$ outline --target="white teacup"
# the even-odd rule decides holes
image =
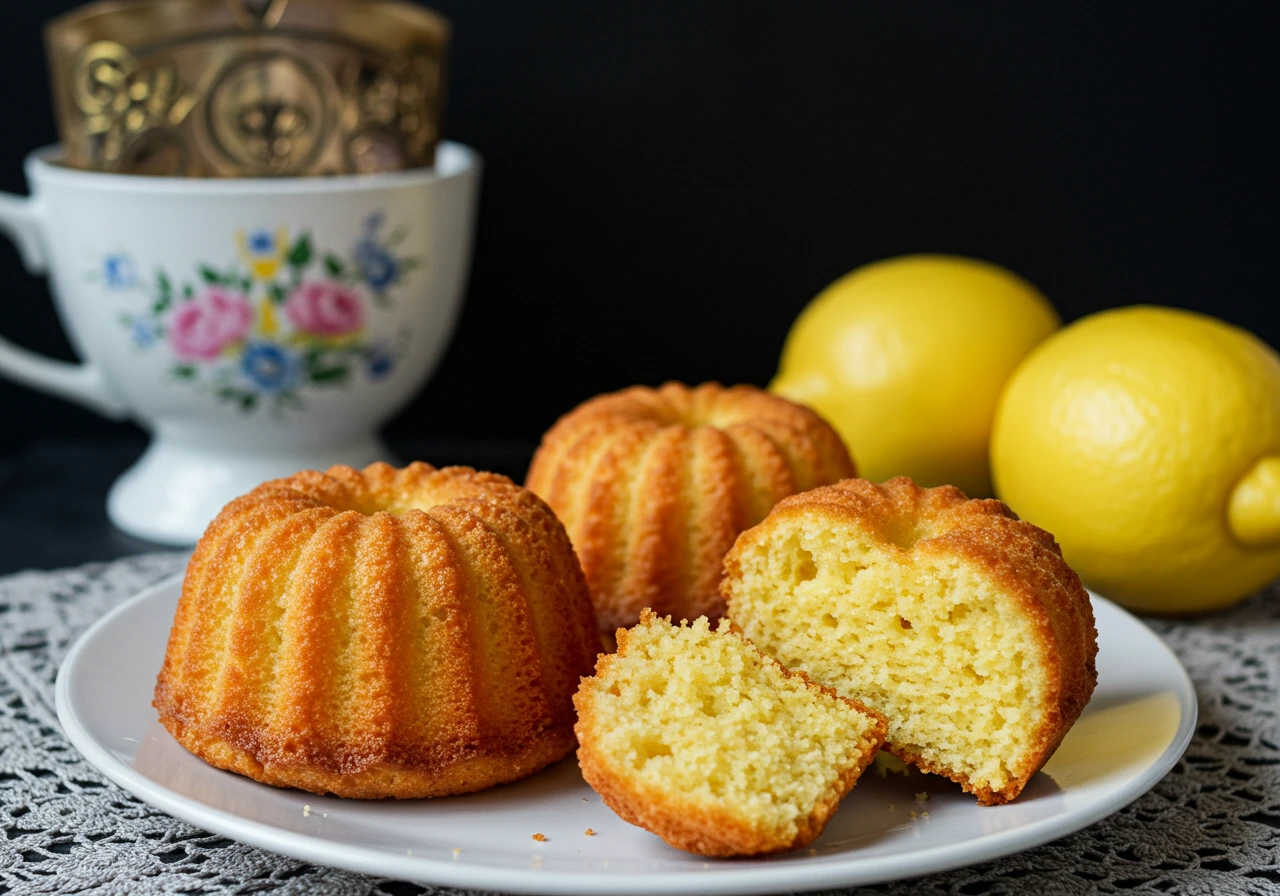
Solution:
[[[83,364],[48,359],[0,339],[0,374],[81,403],[113,418],[132,417],[154,434],[147,452],[113,486],[107,501],[111,521],[127,532],[165,543],[192,543],[225,502],[269,478],[340,462],[361,465],[388,456],[376,430],[421,388],[444,352],[459,310],[468,268],[480,169],[477,154],[462,145],[443,143],[434,168],[350,176],[265,179],[186,179],[91,172],[58,166],[56,147],[34,152],[26,162],[31,198],[0,195],[0,227],[17,243],[29,272],[49,275],[58,313]]]

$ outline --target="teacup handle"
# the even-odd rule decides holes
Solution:
[[[70,363],[49,358],[21,347],[0,336],[0,373],[22,384],[84,405],[110,418],[121,418],[127,415],[129,409],[109,388],[99,367],[88,363]],[[26,198],[0,193],[0,228],[16,245],[26,268],[32,275],[44,275],[47,269],[46,245],[47,219],[44,207],[38,198]]]

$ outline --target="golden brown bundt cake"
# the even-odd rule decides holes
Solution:
[[[621,818],[656,834],[675,847],[708,856],[754,855],[804,847],[818,837],[840,802],[873,759],[885,734],[885,719],[762,654],[723,620],[715,630],[704,617],[677,626],[645,609],[637,626],[618,632],[618,653],[600,656],[595,675],[584,679],[574,699],[578,712],[579,761],[584,777]]]
[[[689,620],[701,615],[717,619],[725,610],[718,588],[723,557],[741,531],[760,521],[780,498],[853,475],[854,466],[837,433],[813,411],[750,386],[725,387],[712,382],[695,388],[670,382],[657,389],[639,386],[593,398],[564,416],[544,435],[525,483],[551,506],[564,523],[583,566],[604,634],[636,623],[642,607]]]
[[[742,534],[726,558],[723,588],[732,621],[767,654],[885,715],[890,723],[884,749],[926,771],[946,775],[987,805],[1013,800],[1052,754],[1089,699],[1095,685],[1096,632],[1089,598],[1050,534],[1018,518],[999,500],[970,500],[955,486],[923,489],[901,476],[880,486],[857,478],[782,500],[761,524]]]
[[[502,476],[461,467],[438,469],[415,462],[401,471],[380,463],[359,471],[341,466],[266,483],[228,505],[207,529],[189,564],[154,701],[163,724],[183,746],[210,763],[270,784],[358,798],[433,796],[471,791],[520,778],[567,754],[574,747],[572,694],[593,666],[600,640],[584,579],[563,528],[542,501]]]

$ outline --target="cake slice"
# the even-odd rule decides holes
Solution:
[[[887,716],[886,750],[925,771],[948,776],[987,805],[1013,800],[1048,759],[1087,703],[1096,682],[1096,632],[1089,598],[1050,534],[1018,518],[999,500],[971,500],[953,486],[921,489],[904,477],[879,485],[856,478],[782,500],[761,524],[743,533],[727,556],[722,589],[733,621],[763,652]]]
[[[884,718],[766,657],[723,620],[713,630],[705,617],[677,626],[645,609],[637,626],[618,632],[618,653],[600,656],[594,676],[583,678],[574,700],[578,713],[579,762],[585,779],[622,819],[655,833],[673,847],[707,856],[755,855],[803,847],[818,837],[839,804],[874,757],[886,731]]]

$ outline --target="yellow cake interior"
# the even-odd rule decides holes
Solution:
[[[1019,765],[1043,725],[1045,699],[1051,685],[1033,620],[978,565],[938,551],[913,551],[915,544],[934,535],[926,524],[902,527],[886,544],[855,527],[833,525],[827,520],[797,520],[776,528],[740,555],[740,573],[730,602],[735,622],[764,652],[888,717],[887,749],[965,774],[974,786],[998,789],[1019,776]]]
[[[617,657],[600,677],[594,708],[598,750],[617,768],[626,768],[640,789],[675,795],[681,801],[711,802],[757,829],[774,831],[783,839],[793,836],[799,824],[836,788],[841,771],[864,763],[864,754],[876,748],[868,739],[878,720],[823,692],[764,658],[739,636],[729,634],[726,620],[713,631],[705,617],[679,628],[650,615],[646,621],[626,634],[626,655]]]

